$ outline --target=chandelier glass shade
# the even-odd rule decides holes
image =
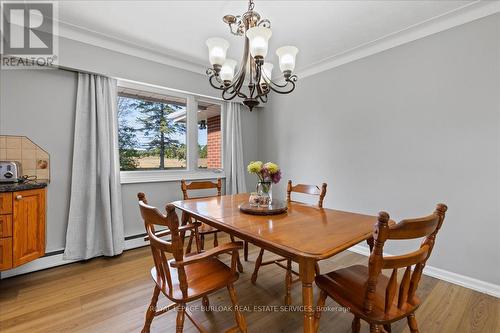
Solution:
[[[242,15],[235,16],[227,15],[223,17],[224,22],[228,25],[231,33],[237,36],[241,36],[245,38],[243,56],[239,66],[236,60],[227,58],[227,52],[230,42],[220,37],[209,38],[206,42],[208,49],[211,67],[207,69],[210,84],[215,88],[222,91],[222,98],[227,101],[238,97],[242,99],[244,104],[251,110],[261,103],[267,103],[268,94],[272,91],[282,94],[293,92],[298,77],[293,74],[298,49],[293,46],[284,46],[277,49],[276,54],[279,59],[279,68],[283,76],[276,82],[272,80],[273,64],[265,61],[269,48],[269,40],[272,35],[271,24],[269,20],[261,18],[260,14],[254,11],[254,2],[250,0],[248,10]]]
[[[227,51],[229,47],[229,42],[224,39],[215,37],[216,38],[209,38],[206,42],[209,49],[209,60],[212,65],[221,65],[225,62]]]

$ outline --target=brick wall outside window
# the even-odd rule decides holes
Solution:
[[[221,119],[220,115],[216,115],[218,116],[211,117],[207,119],[207,168],[221,168],[222,166],[221,159],[222,161],[221,150]]]

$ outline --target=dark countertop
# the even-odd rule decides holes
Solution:
[[[31,182],[27,182],[25,183],[0,183],[0,193],[5,192],[13,192],[18,191],[35,189],[44,188],[48,185],[44,182],[37,182],[39,183]]]

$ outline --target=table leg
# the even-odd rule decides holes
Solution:
[[[315,269],[316,261],[313,259],[305,258],[300,260],[299,261],[299,271],[300,277],[302,284],[302,298],[303,302],[304,312],[303,333],[314,333],[314,320],[315,322],[314,315],[313,284],[315,276]]]

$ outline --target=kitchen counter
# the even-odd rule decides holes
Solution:
[[[26,182],[24,183],[0,183],[0,193],[7,192],[14,192],[18,191],[35,189],[44,188],[48,185],[44,182]]]

